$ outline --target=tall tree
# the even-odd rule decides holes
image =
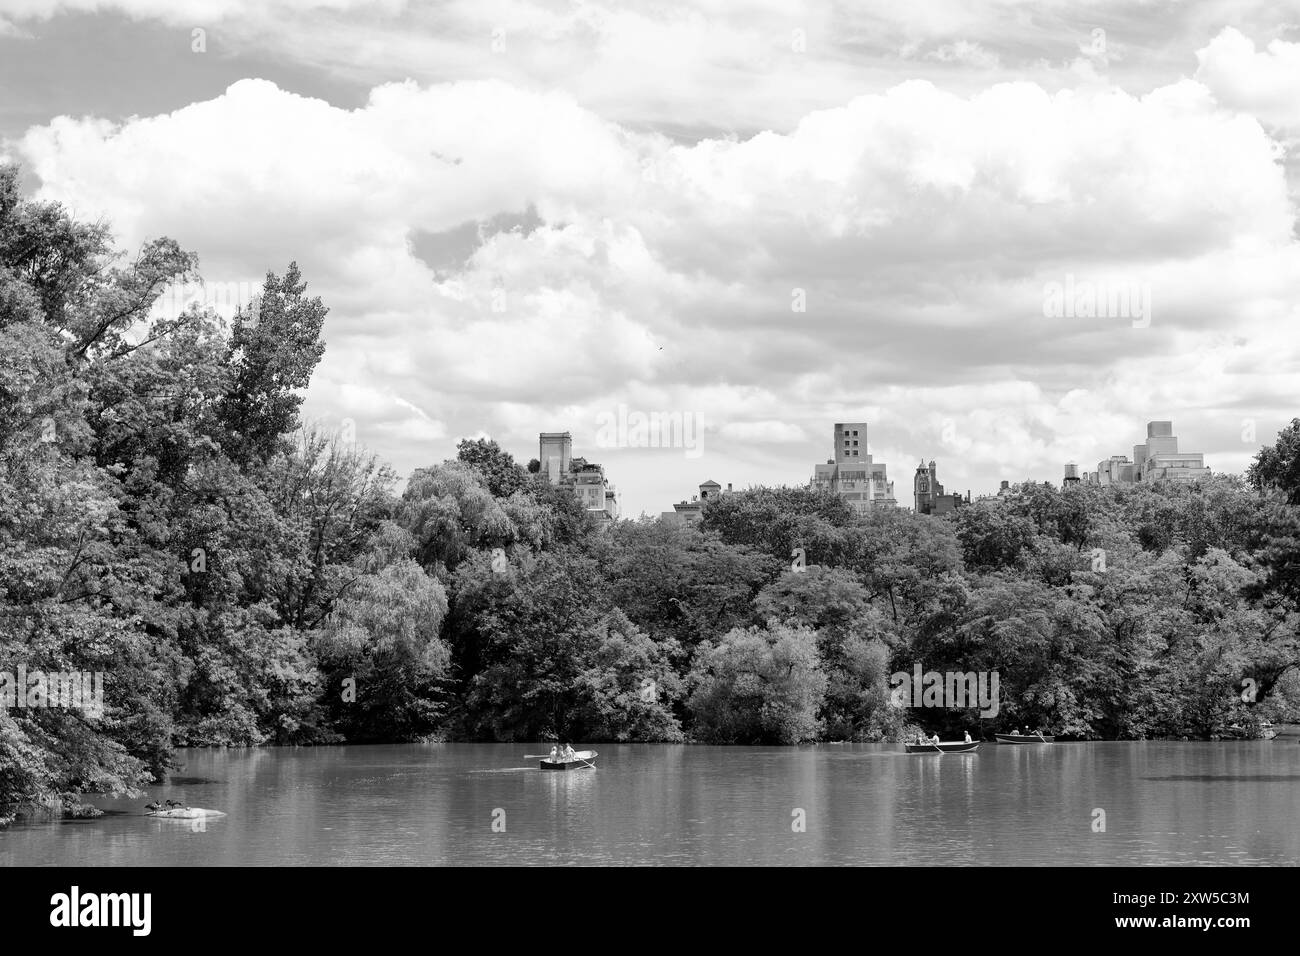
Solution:
[[[282,278],[268,271],[260,298],[240,308],[233,321],[227,360],[233,371],[231,386],[220,405],[219,418],[224,429],[223,444],[232,460],[243,465],[255,461],[267,462],[273,455],[284,450],[284,437],[297,428],[302,395],[326,347],[320,337],[327,310],[318,297],[306,298],[306,285],[295,261]]]

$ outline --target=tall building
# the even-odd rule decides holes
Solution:
[[[1134,466],[1142,481],[1171,480],[1189,481],[1211,476],[1210,469],[1204,465],[1204,453],[1178,452],[1178,438],[1173,434],[1172,421],[1154,421],[1147,424],[1147,441],[1143,444],[1134,446]]]
[[[539,435],[539,453],[540,471],[551,484],[570,489],[588,511],[605,520],[612,521],[618,518],[619,509],[615,487],[606,479],[603,466],[572,456],[572,440],[570,432],[544,433]]]
[[[694,524],[701,520],[703,508],[706,501],[732,493],[732,486],[729,482],[725,490],[716,481],[708,480],[699,485],[699,493],[689,501],[684,500],[673,505],[674,510],[670,512],[661,512],[661,519],[669,523],[686,524]]]
[[[1204,464],[1203,453],[1179,452],[1177,437],[1173,434],[1172,421],[1148,421],[1146,442],[1133,446],[1133,460],[1124,455],[1115,455],[1098,463],[1097,470],[1083,474],[1083,480],[1088,483],[1102,485],[1166,480],[1191,481],[1207,477],[1212,473]],[[1066,483],[1069,484],[1069,472],[1067,467]]]
[[[539,437],[539,458],[542,473],[547,477],[551,484],[558,484],[562,476],[568,474],[571,461],[572,440],[570,432],[554,433],[542,432]]]
[[[867,450],[867,422],[851,423],[836,423],[833,427],[833,457],[824,464],[816,464],[810,483],[811,490],[828,490],[841,496],[855,511],[864,512],[874,507],[896,507],[893,483],[888,480],[885,463],[875,463]]]
[[[924,462],[918,464],[914,477],[914,506],[916,514],[941,515],[950,513],[970,502],[969,492],[964,500],[959,493],[945,494],[944,487],[937,480],[936,462],[932,459],[927,466]]]

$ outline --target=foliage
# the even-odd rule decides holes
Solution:
[[[170,768],[172,747],[452,738],[511,741],[685,740],[756,744],[897,739],[908,726],[981,735],[1027,723],[1075,738],[1250,735],[1265,720],[1296,719],[1300,680],[1300,419],[1292,421],[1242,478],[1062,489],[1028,483],[940,518],[881,508],[860,516],[836,495],[797,488],[756,488],[706,501],[701,523],[595,522],[568,488],[553,486],[533,459],[523,468],[490,437],[460,441],[455,459],[416,469],[398,495],[397,476],[372,454],[298,421],[303,392],[323,353],[325,308],[295,266],[267,276],[260,298],[228,323],[197,307],[175,316],[154,309],[166,282],[198,278],[198,261],[169,238],[148,242],[129,260],[114,252],[106,226],[77,223],[59,205],[21,199],[13,167],[0,166],[0,682],[17,671],[102,674],[104,709],[0,706],[0,821],[35,807],[73,806],[81,792],[137,793]],[[912,669],[999,675],[999,709],[892,707],[889,677]]]
[[[816,635],[811,629],[770,622],[765,626],[731,630],[717,642],[701,646],[688,679],[692,689],[689,702],[696,735],[706,743],[793,744],[816,739],[822,727],[817,717],[828,684],[817,653]]]

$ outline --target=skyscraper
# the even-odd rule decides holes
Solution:
[[[833,430],[833,457],[824,464],[815,464],[810,486],[813,490],[824,489],[840,495],[855,511],[864,512],[873,507],[896,507],[893,484],[887,477],[885,463],[875,463],[868,451],[867,422],[834,423]]]

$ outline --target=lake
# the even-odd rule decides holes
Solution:
[[[147,818],[141,800],[91,800],[109,813],[95,820],[16,825],[0,833],[0,865],[89,865],[93,866],[642,864],[1091,865],[1300,864],[1300,745],[1282,742],[1111,742],[1016,746],[986,743],[973,755],[905,755],[890,745],[824,745],[795,748],[716,747],[673,745],[600,745],[596,771],[544,772],[522,755],[549,750],[549,745],[448,744],[178,751],[181,768],[149,792],[149,799],[177,798],[192,806],[224,811],[228,816],[201,822]]]

